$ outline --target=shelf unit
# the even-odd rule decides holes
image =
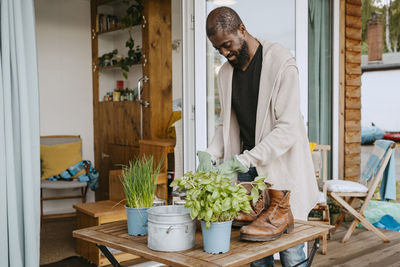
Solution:
[[[138,79],[145,76],[149,78],[148,82],[143,84],[142,92],[142,100],[150,102],[150,106],[143,109],[143,127],[144,139],[150,139],[165,138],[166,131],[172,112],[172,51],[171,28],[171,0],[144,0],[143,24],[132,27],[131,33],[135,43],[134,48],[139,44],[142,48],[142,62],[131,67],[126,81],[120,69],[114,66],[100,68],[97,58],[118,48],[118,54],[126,57],[128,48],[124,46],[129,37],[129,30],[116,28],[107,31],[97,32],[98,25],[97,21],[100,13],[121,16],[128,6],[120,0],[91,0],[91,26],[93,103],[95,168],[99,171],[99,188],[96,192],[96,203],[76,208],[81,210],[79,214],[79,228],[124,219],[124,211],[109,214],[110,207],[104,206],[110,198],[109,176],[110,170],[119,169],[140,154],[139,144],[140,128],[140,104],[136,101],[112,102],[102,102],[104,95],[115,88],[117,80],[125,80],[124,87],[136,88]],[[86,247],[86,245],[78,245],[84,256],[99,266],[107,263],[96,247]],[[161,188],[165,188],[168,179],[165,171],[159,180]],[[125,254],[119,254],[121,260],[127,259]],[[96,209],[95,213],[87,213],[91,208]],[[161,194],[165,195],[165,190],[161,190]],[[96,210],[100,205],[101,210]]]
[[[122,164],[127,164],[131,160],[139,155],[140,123],[140,104],[135,101],[111,102],[103,102],[104,95],[116,87],[116,80],[124,80],[124,88],[128,87],[132,89],[137,88],[137,81],[142,77],[147,76],[150,80],[142,85],[142,100],[150,102],[149,108],[143,108],[143,139],[150,139],[165,138],[166,131],[172,112],[172,51],[171,28],[171,0],[143,0],[144,7],[142,25],[133,26],[131,30],[135,48],[139,44],[142,49],[142,62],[131,67],[126,81],[122,75],[122,71],[116,66],[99,67],[98,57],[113,50],[118,48],[118,53],[125,57],[127,49],[124,45],[129,36],[128,29],[115,28],[107,31],[97,32],[96,25],[99,13],[122,16],[128,6],[121,1],[91,0],[91,21],[93,84],[94,132],[95,167],[100,173],[100,187],[96,192],[96,201],[108,199],[108,174],[110,169],[115,169]]]

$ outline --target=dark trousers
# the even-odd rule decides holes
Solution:
[[[284,251],[280,252],[280,257],[281,263],[283,267],[288,267],[293,266],[298,263],[305,259],[305,255],[303,250],[304,244],[300,244],[300,245],[290,248]],[[250,182],[254,180],[258,175],[255,167],[251,167],[247,173],[239,173],[238,178],[239,182]],[[274,267],[274,259],[273,255],[255,261],[250,264],[251,267]],[[304,264],[299,267],[306,266]]]

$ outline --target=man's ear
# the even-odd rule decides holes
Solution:
[[[244,35],[246,31],[246,26],[245,28],[244,24],[240,24],[238,29],[240,33]]]

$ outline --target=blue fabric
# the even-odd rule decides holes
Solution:
[[[392,200],[396,200],[396,177],[395,172],[396,174],[395,163],[395,153],[393,152],[386,168],[383,174],[383,176],[381,184],[379,194],[380,192],[381,200],[383,201]]]
[[[1,0],[0,5],[0,108],[0,236],[0,267],[39,267],[40,229],[40,156],[39,99],[35,29],[34,9],[32,0]]]
[[[306,258],[303,248],[304,248],[304,243],[301,244],[283,251],[279,253],[280,257],[281,265],[284,267],[291,267],[305,260]],[[250,264],[250,267],[271,267],[275,266],[274,263],[274,259],[273,255],[255,261]],[[298,267],[302,267],[306,266],[306,263],[302,264]]]
[[[362,179],[366,181],[370,180],[374,176],[376,175],[378,171],[382,161],[393,141],[385,140],[378,140],[375,144],[373,151],[367,162],[365,169],[362,173]],[[381,200],[396,200],[396,188],[395,165],[395,153],[392,153],[383,175],[381,184],[380,191]]]
[[[397,203],[382,201],[371,200],[365,210],[363,216],[372,224],[373,224],[379,221],[383,216],[388,215],[392,216],[394,219],[400,222],[400,203]],[[357,227],[361,228],[365,228],[359,223]]]
[[[371,126],[369,127],[362,127],[361,132],[361,144],[372,144],[377,140],[382,139],[384,136],[384,131],[379,128],[375,126]]]
[[[280,260],[283,267],[288,267],[293,266],[302,261],[306,259],[306,257],[303,249],[304,243],[299,245],[280,252]],[[250,182],[254,180],[258,175],[255,167],[250,167],[248,173],[238,173],[238,182]],[[251,267],[274,267],[274,259],[273,255],[255,261],[250,264]],[[307,265],[304,263],[298,267],[303,267]]]
[[[378,140],[375,144],[373,151],[368,160],[365,168],[363,172],[362,173],[362,179],[366,181],[370,180],[377,173],[386,152],[390,146],[393,142],[393,141],[382,140]]]
[[[99,185],[98,181],[99,173],[93,168],[92,163],[88,160],[83,160],[70,167],[66,170],[61,173],[61,174],[47,178],[51,181],[61,180],[70,181],[74,178],[71,178],[78,173],[83,169],[87,170],[85,174],[81,174],[77,179],[81,182],[88,182],[91,190],[94,191],[98,189]]]
[[[375,227],[383,229],[391,230],[396,231],[400,231],[400,223],[395,220],[392,216],[388,215],[384,215],[379,221],[373,224]]]

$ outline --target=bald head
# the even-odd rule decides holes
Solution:
[[[223,31],[227,33],[235,33],[239,28],[242,23],[242,21],[237,13],[232,9],[228,7],[218,7],[210,12],[207,18],[206,26],[206,30],[207,36],[211,36],[220,31]]]

